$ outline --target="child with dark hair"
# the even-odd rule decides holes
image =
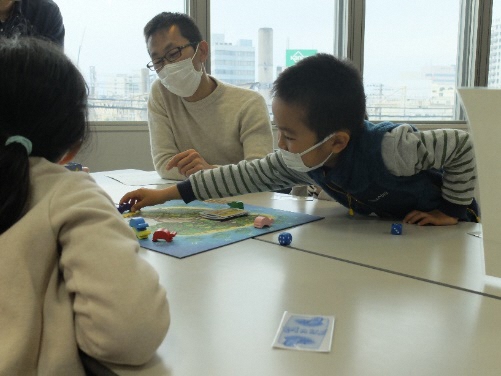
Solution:
[[[57,46],[49,42],[32,38],[0,39],[0,198],[0,325],[1,331],[0,352],[0,375],[84,375],[85,371],[79,356],[79,350],[96,359],[115,363],[136,365],[144,363],[150,359],[165,336],[170,322],[169,309],[165,291],[158,283],[158,274],[138,255],[139,243],[108,197],[86,172],[70,172],[64,166],[78,151],[88,134],[86,84],[78,70]]]
[[[175,199],[181,198],[186,202],[255,192],[281,189],[299,184],[314,184],[321,187],[327,194],[348,208],[350,213],[371,214],[417,224],[451,225],[461,221],[476,220],[476,206],[473,196],[476,178],[474,154],[471,140],[467,132],[451,129],[418,131],[410,125],[386,122],[375,124],[365,120],[365,95],[360,74],[350,63],[326,54],[319,54],[302,60],[282,73],[273,85],[273,107],[274,119],[279,131],[279,150],[260,160],[246,161],[191,175],[188,180],[162,190],[140,189],[126,194],[121,201],[133,203],[133,210]]]

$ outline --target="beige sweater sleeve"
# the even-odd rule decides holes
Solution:
[[[159,284],[158,275],[150,265],[138,255],[139,246],[137,240],[106,194],[89,177],[81,179],[68,179],[60,184],[50,207],[50,219],[53,230],[59,231],[58,235],[61,252],[60,266],[66,285],[67,291],[74,296],[73,305],[76,337],[79,347],[89,355],[99,360],[120,364],[138,365],[147,362],[153,355],[164,338],[170,323],[169,308],[164,288]]]

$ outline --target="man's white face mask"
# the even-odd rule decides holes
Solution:
[[[190,59],[185,59],[175,63],[167,64],[157,73],[162,83],[170,92],[181,97],[189,97],[193,95],[200,85],[202,74],[202,68],[200,71],[196,71],[193,64],[193,59],[198,51],[198,44],[194,56]]]
[[[293,153],[283,149],[279,149],[283,159],[288,168],[300,172],[308,172],[316,169],[324,165],[325,162],[332,156],[332,152],[320,163],[314,166],[309,167],[305,165],[302,159],[302,156],[314,149],[318,147],[330,139],[336,133],[332,133],[332,134],[323,139],[323,140],[304,151],[300,153]]]

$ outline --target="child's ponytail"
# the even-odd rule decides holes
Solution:
[[[1,178],[0,187],[0,234],[4,233],[8,229],[22,217],[29,198],[29,186],[30,182],[29,173],[29,155],[32,149],[31,143],[28,139],[21,136],[11,136],[6,139],[1,141],[0,152],[0,174]]]

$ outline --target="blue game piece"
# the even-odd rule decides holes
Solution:
[[[291,244],[292,240],[292,236],[290,233],[286,232],[283,232],[279,234],[278,238],[280,245],[287,246]]]
[[[83,168],[81,164],[79,163],[74,162],[70,162],[65,165],[65,166],[68,170],[73,171],[82,171]]]
[[[136,225],[135,228],[138,231],[142,231],[149,227],[148,223],[144,222],[146,223],[141,223]]]
[[[146,239],[151,232],[151,231],[147,229],[149,226],[142,217],[134,217],[129,221],[129,225],[134,228],[134,231],[138,239]]]
[[[138,225],[145,223],[145,222],[144,218],[140,217],[134,217],[129,221],[129,225],[132,227],[137,228]]]
[[[124,204],[116,205],[116,206],[119,212],[122,214],[126,211],[130,211],[132,205],[129,203],[122,203]]]
[[[402,233],[402,224],[393,223],[391,227],[391,234],[396,235],[401,235]]]

